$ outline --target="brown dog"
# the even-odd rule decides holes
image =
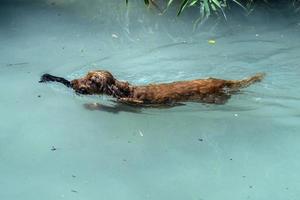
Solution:
[[[131,85],[127,82],[120,81],[114,78],[114,77],[110,72],[102,70],[90,71],[85,77],[69,81],[63,78],[54,76],[45,73],[41,78],[40,82],[56,81],[74,89],[77,93],[86,95],[99,94],[103,94],[112,96],[116,98],[118,102],[134,105],[147,106],[158,106],[175,105],[181,102],[198,102],[214,104],[224,104],[229,99],[231,95],[239,90],[263,79],[264,75],[263,73],[259,73],[249,78],[241,80],[225,80],[212,78],[173,82],[172,83],[152,84],[140,86]]]

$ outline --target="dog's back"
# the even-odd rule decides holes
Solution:
[[[212,103],[221,104],[226,102],[230,97],[231,93],[248,86],[263,79],[264,74],[260,73],[253,76],[249,78],[241,80],[227,80],[211,78],[187,81],[181,81],[169,83],[157,84],[153,84],[142,86],[138,86],[134,87],[134,92],[132,98],[142,101],[149,104],[165,104],[177,102],[193,101],[197,101],[207,103]]]

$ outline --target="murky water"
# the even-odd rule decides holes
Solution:
[[[300,145],[299,102],[300,98],[299,77],[300,27],[297,21],[281,17],[249,21],[218,26],[211,24],[201,27],[194,33],[191,29],[192,25],[187,16],[173,20],[168,16],[157,16],[139,4],[132,3],[127,11],[123,3],[112,1],[101,6],[93,0],[88,3],[69,1],[34,3],[22,1],[18,3],[1,2],[0,11],[0,152],[0,199],[6,200],[61,199],[141,199],[206,200],[229,199],[233,200],[250,199],[298,199],[300,194]],[[266,80],[252,86],[235,96],[225,105],[190,104],[170,109],[140,109],[128,107],[115,107],[108,97],[80,97],[59,84],[38,84],[40,74],[49,73],[70,78],[78,77],[93,69],[105,69],[110,71],[119,79],[139,84],[199,78],[211,76],[220,78],[239,79],[257,72],[267,72]],[[84,104],[96,102],[111,106],[103,111],[92,111],[85,109]],[[214,45],[207,42],[211,39],[217,41]]]

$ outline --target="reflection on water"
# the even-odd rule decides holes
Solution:
[[[0,96],[0,186],[0,199],[10,200],[55,199],[198,199],[297,199],[300,194],[299,155],[300,127],[299,122],[300,76],[299,59],[300,44],[298,19],[281,16],[267,16],[261,12],[259,19],[229,22],[225,24],[206,24],[193,33],[189,14],[174,19],[171,14],[160,17],[144,7],[142,1],[132,1],[128,9],[117,1],[42,1],[32,3],[20,0],[16,3],[4,0],[0,7],[0,82],[2,92]],[[233,96],[225,105],[210,105],[194,103],[167,109],[147,108],[135,108],[118,104],[103,96],[79,96],[59,84],[38,84],[40,74],[50,73],[70,79],[81,76],[92,69],[105,69],[110,71],[119,79],[135,84],[145,84],[210,77],[229,79],[240,79],[258,72],[267,72],[266,80],[254,85]],[[210,39],[216,40],[216,44],[209,44]]]

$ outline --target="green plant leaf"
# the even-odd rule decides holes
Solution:
[[[144,2],[148,7],[149,3],[149,0],[144,0]]]
[[[173,2],[173,0],[169,0],[167,6],[168,8]]]
[[[127,6],[128,3],[128,0],[125,0]]]
[[[248,10],[241,4],[241,3],[236,0],[232,0],[232,1],[241,7],[246,11]]]
[[[206,17],[210,16],[210,9],[209,5],[208,0],[204,0],[203,2],[204,6],[204,12]]]
[[[205,10],[204,12],[205,8],[204,10],[204,5],[205,4],[201,3],[200,8],[200,19],[197,21],[200,22],[200,20],[204,18],[205,14]]]
[[[193,1],[189,3],[189,6],[192,6],[196,4],[199,0],[191,0]]]
[[[193,24],[193,31],[195,31],[197,29],[198,25],[202,20],[201,16],[197,18],[197,19]]]
[[[214,4],[210,4],[211,7],[213,11],[216,11],[216,8]]]
[[[212,0],[212,2],[220,8],[222,8],[220,2],[217,0]],[[213,4],[212,3],[212,5],[213,5]]]
[[[183,0],[181,4],[180,8],[177,14],[177,16],[179,16],[188,3],[188,0]]]
[[[227,19],[227,17],[219,0],[210,0],[214,3],[210,5],[212,6],[210,7],[212,7],[214,11],[216,11],[213,6],[215,4],[217,6],[218,6],[222,13],[226,21]],[[225,3],[227,2],[225,1],[224,1]]]

